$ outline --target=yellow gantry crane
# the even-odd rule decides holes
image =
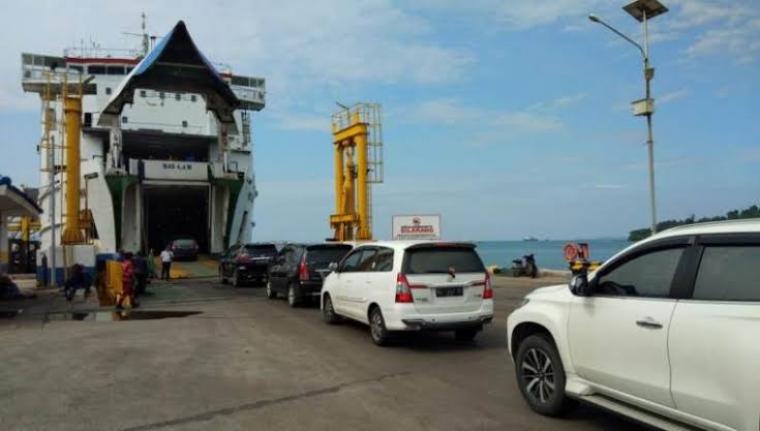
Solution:
[[[372,240],[372,204],[371,185],[384,182],[381,105],[373,103],[360,103],[350,107],[346,107],[332,116],[335,175],[335,214],[330,216],[330,224],[334,232],[333,241]]]

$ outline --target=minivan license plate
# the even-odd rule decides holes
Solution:
[[[436,297],[446,297],[463,296],[463,288],[460,286],[456,287],[445,287],[436,289]]]

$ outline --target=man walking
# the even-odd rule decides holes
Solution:
[[[171,250],[170,246],[167,245],[166,249],[161,252],[160,255],[162,266],[161,278],[168,281],[170,278],[170,270],[172,262],[174,256]]]

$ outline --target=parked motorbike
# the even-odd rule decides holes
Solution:
[[[522,259],[517,259],[513,260],[512,268],[512,275],[515,277],[528,276],[535,279],[538,275],[538,268],[536,264],[534,254],[523,255]]]

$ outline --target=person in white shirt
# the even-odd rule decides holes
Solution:
[[[169,281],[170,277],[170,270],[172,262],[174,255],[169,246],[164,250],[160,253],[160,257],[162,264],[161,279]]]

